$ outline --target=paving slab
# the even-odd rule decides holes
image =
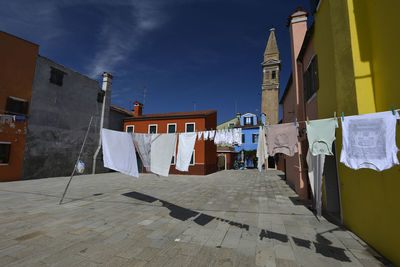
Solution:
[[[143,174],[137,179],[115,172],[101,174],[75,176],[62,205],[57,204],[70,177],[60,177],[4,183],[0,185],[0,266],[7,266],[296,266],[382,266],[381,257],[355,235],[342,227],[331,223],[324,218],[317,218],[306,206],[301,204],[295,192],[281,179],[279,171],[259,172],[255,170],[228,170],[205,176],[172,175],[168,177],[161,177],[151,174]]]

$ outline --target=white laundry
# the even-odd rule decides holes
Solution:
[[[135,145],[137,149],[139,155],[142,161],[143,165],[146,169],[146,171],[150,172],[151,170],[151,148],[152,134],[134,133],[132,133],[132,138]]]
[[[236,145],[241,146],[242,144],[242,129],[240,128],[237,128],[233,129],[233,144]]]
[[[265,138],[265,132],[263,127],[261,125],[259,128],[259,135],[257,149],[256,155],[258,159],[258,170],[261,171],[262,169],[262,165],[265,164],[267,158],[268,158],[266,141]],[[264,167],[267,168],[267,166]]]
[[[399,114],[393,115],[391,111],[361,115],[349,116],[345,117],[342,121],[342,134],[343,140],[340,161],[348,167],[353,169],[368,168],[378,171],[382,171],[390,168],[394,165],[399,163],[397,156],[399,150],[396,145],[396,122]]]
[[[132,136],[126,132],[115,131],[102,128],[102,144],[104,168],[105,167],[109,168],[130,176],[139,177],[138,171],[137,160],[134,145],[132,140]]]
[[[197,137],[199,141],[203,138],[202,137],[203,132],[201,131],[199,131]]]
[[[213,137],[214,141],[215,144],[218,145],[220,144],[222,138],[221,136],[221,132],[222,131],[219,130],[215,131],[215,136]],[[210,140],[212,140],[211,137],[210,135]]]
[[[313,156],[309,149],[306,158],[307,163],[308,167],[308,174],[310,185],[315,201],[316,208],[318,217],[319,216],[321,216],[322,200],[322,176],[324,167],[325,155],[326,154],[319,154],[315,156]]]
[[[232,129],[228,129],[226,132],[226,144],[231,145],[229,146],[233,145],[233,136]]]
[[[176,166],[176,169],[180,171],[188,171],[191,159],[192,154],[194,150],[194,147],[196,139],[196,133],[181,133],[179,135],[178,150]]]
[[[205,141],[208,140],[209,136],[209,131],[204,131],[204,139]]]
[[[210,132],[209,130],[209,138],[210,140],[214,140],[215,133],[216,131],[215,130],[211,130]]]
[[[164,176],[168,176],[172,157],[173,157],[176,147],[177,134],[173,133],[169,134],[152,134],[151,155],[151,172],[160,175]]]

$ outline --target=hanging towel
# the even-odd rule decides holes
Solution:
[[[338,128],[338,122],[336,118],[328,118],[330,119],[313,120],[306,123],[307,132],[307,136],[311,153],[314,157],[319,154],[329,155],[333,155],[332,150],[332,144],[335,139],[335,129]]]
[[[151,146],[152,134],[132,133],[132,138],[135,145],[137,149],[139,155],[142,161],[143,165],[146,169],[146,171],[151,172]]]
[[[315,202],[318,217],[319,216],[321,216],[322,200],[322,176],[324,168],[325,154],[319,154],[315,156],[314,157],[309,149],[306,158],[307,163],[308,167],[308,174],[310,185]]]
[[[390,168],[394,165],[399,163],[397,156],[399,150],[396,145],[396,121],[398,116],[398,112],[394,116],[391,111],[384,112],[361,115],[349,116],[345,117],[342,121],[342,136],[343,140],[340,161],[348,167],[353,169],[368,168],[378,171],[382,171]]]
[[[196,133],[181,133],[179,135],[178,150],[176,166],[176,169],[180,171],[188,171],[191,158],[193,152],[196,139]]]
[[[209,138],[210,140],[214,140],[215,132],[217,131],[213,130],[211,131],[209,131]]]
[[[176,147],[177,133],[172,133],[170,134],[152,134],[151,155],[151,172],[160,175],[164,176],[168,176],[172,158],[174,154]]]
[[[203,132],[199,131],[197,137],[199,141],[203,138],[202,137]]]
[[[262,165],[265,164],[266,159],[268,158],[266,141],[265,138],[265,134],[264,130],[262,126],[259,127],[259,132],[257,150],[257,155],[256,153],[258,160],[258,169],[261,173],[262,167]],[[268,166],[265,166],[265,170],[267,167]]]
[[[205,141],[208,140],[209,135],[209,131],[204,131],[204,139]]]
[[[134,145],[132,140],[132,136],[126,132],[115,131],[102,128],[102,139],[103,155],[104,167],[117,171],[130,176],[139,177],[138,171],[137,160]]]
[[[268,155],[273,156],[277,153],[282,153],[291,156],[298,152],[297,144],[299,143],[297,138],[298,134],[297,125],[296,126],[292,123],[287,123],[285,124],[269,125],[266,130],[267,134],[267,139]]]

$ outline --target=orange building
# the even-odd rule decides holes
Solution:
[[[0,30],[0,181],[9,181],[20,180],[21,176],[26,136],[26,132],[29,114],[29,110],[37,56],[39,46],[35,44],[6,33]]]
[[[134,102],[134,116],[124,119],[124,131],[128,132],[143,133],[177,133],[209,130],[216,129],[217,121],[217,111],[213,110],[207,111],[181,112],[142,115],[142,109],[143,105],[138,102]],[[200,141],[196,140],[194,151],[191,163],[189,167],[189,172],[181,172],[175,169],[175,160],[176,156],[172,157],[170,172],[172,174],[180,174],[203,175],[209,174],[215,172],[217,160],[216,155],[216,146],[213,141],[201,139]]]

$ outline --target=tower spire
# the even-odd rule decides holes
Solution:
[[[274,59],[278,60],[280,59],[279,52],[276,40],[275,33],[275,28],[272,28],[268,31],[270,31],[270,33],[267,44],[264,54],[264,61],[268,61],[270,59]]]

